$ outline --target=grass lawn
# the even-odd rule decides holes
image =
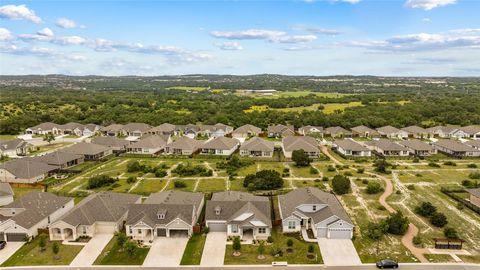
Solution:
[[[253,164],[239,169],[237,171],[237,175],[241,177],[247,176],[247,175],[256,173],[257,171],[257,164]]]
[[[239,177],[238,176],[235,180],[231,180],[230,183],[230,190],[237,191],[247,191],[247,190],[244,186],[243,188],[243,183],[244,179]]]
[[[279,162],[261,162],[260,165],[260,170],[274,170],[282,174],[285,167],[283,163]]]
[[[363,106],[361,102],[352,102],[348,103],[331,103],[323,104],[324,108],[323,110],[322,110],[324,114],[332,114],[336,112],[337,111],[341,111],[342,113],[345,109],[353,107]]]
[[[480,172],[480,170],[474,170],[460,171],[456,170],[442,169],[443,170],[423,171],[402,171],[398,173],[400,180],[404,183],[408,183],[429,182],[439,184],[461,184],[462,180],[469,179],[468,176],[473,171]]]
[[[68,265],[73,260],[83,247],[83,246],[66,245],[62,245],[58,241],[60,247],[58,255],[58,259],[54,259],[54,254],[52,250],[53,242],[47,241],[46,250],[42,252],[39,246],[39,237],[36,237],[33,241],[24,245],[13,255],[6,261],[2,265],[3,267],[12,266],[21,266],[44,265]]]
[[[161,190],[166,186],[167,180],[147,179],[143,179],[138,185],[136,188],[131,191],[131,193],[140,194],[148,194],[157,192]]]
[[[167,190],[177,190],[184,191],[193,192],[195,186],[196,180],[190,179],[176,179],[174,180],[172,179],[166,189]],[[175,181],[182,182],[186,185],[185,187],[181,188],[177,188],[173,185]]]
[[[94,262],[94,265],[142,265],[149,251],[149,248],[138,248],[136,253],[134,256],[130,256],[121,248],[117,244],[117,236],[114,236]]]
[[[215,192],[222,191],[226,190],[225,184],[225,180],[223,179],[202,179],[200,182],[196,191],[199,192]]]
[[[291,164],[290,167],[290,175],[291,177],[308,178],[312,178],[319,177],[319,175],[318,173],[312,174],[310,172],[311,166],[302,167],[298,167],[293,164]]]
[[[16,138],[18,136],[16,135],[0,135],[0,140],[12,140]]]
[[[206,239],[206,235],[202,234],[193,234],[189,240],[186,247],[180,264],[183,265],[199,265],[200,263]]]
[[[326,188],[323,182],[321,181],[307,180],[293,180],[293,184],[298,188],[307,187],[315,187],[325,191],[326,189]]]
[[[12,187],[12,188],[14,192],[14,199],[17,199],[28,193],[36,191],[41,192],[42,190],[39,186],[38,188],[28,187]]]

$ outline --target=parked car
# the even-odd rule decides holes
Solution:
[[[4,249],[7,243],[5,242],[7,241],[0,241],[0,250]]]
[[[388,259],[384,259],[376,263],[377,268],[382,268],[380,269],[389,268],[398,268],[398,263],[392,260]]]

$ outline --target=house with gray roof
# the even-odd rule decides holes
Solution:
[[[368,138],[375,137],[380,137],[380,134],[375,130],[366,126],[362,125],[351,128],[351,130],[352,136],[357,137],[370,137]]]
[[[15,139],[11,140],[0,140],[0,155],[3,155],[11,157],[25,156],[29,153],[28,152],[32,145],[22,139]]]
[[[92,138],[91,143],[93,143],[99,145],[105,146],[110,148],[114,154],[124,153],[126,151],[127,147],[130,143],[129,141],[117,137],[111,136],[104,136],[100,137]]]
[[[0,208],[0,215],[9,218],[0,223],[0,240],[13,241],[23,241],[28,238],[35,237],[38,233],[38,229],[44,229],[49,228],[51,224],[60,218],[60,217],[73,208],[74,204],[73,198],[63,197],[47,192],[30,192],[11,203]]]
[[[85,236],[92,237],[98,233],[113,233],[117,232],[123,228],[123,222],[125,222],[129,205],[141,203],[141,196],[126,193],[104,192],[100,192],[91,194],[59,218],[49,226],[49,230],[50,240],[75,240],[80,237]]]
[[[324,131],[323,127],[319,126],[313,126],[309,125],[307,126],[303,126],[298,129],[298,133],[301,135],[307,135],[319,137],[322,137],[324,133]]]
[[[113,154],[113,153],[112,149],[106,146],[90,143],[81,142],[73,145],[69,147],[65,148],[62,149],[62,152],[70,153],[79,155],[83,155],[85,161],[92,161],[100,160]]]
[[[205,155],[218,155],[229,156],[235,152],[238,148],[240,144],[239,140],[235,139],[236,138],[221,137],[217,137],[212,139],[205,142],[201,148],[201,150],[200,154]]]
[[[262,129],[257,127],[250,124],[246,124],[246,125],[241,126],[236,129],[232,132],[232,137],[235,138],[243,138],[243,139],[251,137],[260,135],[262,133]]]
[[[325,128],[324,133],[324,135],[327,135],[331,137],[332,138],[340,138],[351,137],[352,135],[351,131],[347,130],[342,127],[338,126],[333,126],[335,127],[331,127]]]
[[[342,239],[351,239],[353,236],[354,225],[347,213],[334,194],[328,193],[311,187],[296,189],[286,194],[278,196],[278,203],[283,233],[299,232],[303,230],[312,229],[313,233],[316,238]]]
[[[283,144],[282,148],[285,158],[291,158],[293,151],[298,150],[304,150],[309,156],[314,158],[319,156],[320,152],[318,145],[318,143],[315,138],[308,136],[290,136],[282,138],[282,144]]]
[[[25,134],[40,135],[48,134],[50,133],[56,135],[61,135],[62,133],[61,128],[60,130],[60,125],[50,122],[45,122],[38,125],[31,127],[30,127],[25,130]]]
[[[480,207],[480,188],[476,188],[474,189],[466,189],[466,190],[470,195],[469,199],[471,203],[479,207]]]
[[[452,137],[458,138],[458,139],[462,138],[476,140],[480,140],[480,126],[476,125],[471,125],[469,126],[462,127],[458,128],[454,133],[453,131]]]
[[[128,136],[135,137],[140,137],[146,134],[152,128],[150,125],[143,123],[129,123],[125,125],[124,124],[123,128],[126,132]]]
[[[0,182],[0,206],[8,205],[14,201],[14,192],[9,183],[5,182]]]
[[[204,143],[204,141],[198,140],[184,136],[166,145],[164,154],[169,155],[192,155],[200,150]]]
[[[60,150],[59,151],[55,151],[41,156],[37,156],[32,158],[33,160],[45,163],[49,165],[57,166],[61,169],[63,169],[71,167],[80,164],[84,162],[84,155],[65,152],[64,152]]]
[[[206,225],[211,232],[224,232],[229,236],[238,236],[242,239],[265,239],[270,236],[272,227],[271,216],[271,208],[269,199],[267,197],[257,196],[246,192],[230,191],[213,193],[211,200],[206,202],[205,219]]]
[[[431,145],[423,141],[416,139],[412,139],[408,140],[400,141],[398,143],[404,146],[409,150],[410,154],[415,156],[422,157],[429,156],[437,153],[437,150]]]
[[[403,139],[408,138],[408,133],[402,130],[392,126],[388,125],[389,126],[384,126],[376,129],[376,130],[380,135],[382,137],[394,139]]]
[[[176,126],[172,124],[166,123],[161,124],[161,125],[154,127],[147,131],[147,134],[154,135],[168,135],[172,136],[177,134],[176,131]]]
[[[276,125],[268,126],[267,131],[267,133],[268,137],[275,138],[277,138],[289,136],[294,136],[295,134],[295,129],[293,125],[286,125],[278,124]]]
[[[200,215],[203,209],[204,201],[204,197],[203,193],[198,193],[169,190],[151,194],[142,204],[130,205],[126,222],[125,224],[127,235],[135,240],[145,242],[150,242],[159,237],[190,237],[193,233],[193,228],[197,223]]]
[[[465,144],[470,146],[476,149],[480,150],[480,140],[468,140],[470,141],[466,141]]]
[[[24,158],[20,159],[16,159],[4,162],[5,163],[0,164],[0,181],[4,182],[15,183],[33,183],[40,182],[59,169],[59,167],[47,164],[43,162],[38,161],[32,158]]]
[[[371,155],[371,150],[363,145],[351,139],[343,139],[339,140],[335,140],[332,144],[332,149],[339,153],[340,154],[347,157],[370,157]]]
[[[127,152],[131,154],[136,154],[153,155],[161,153],[165,148],[167,144],[171,142],[170,135],[147,135],[146,137],[142,137],[138,142],[135,142],[127,146]]]
[[[427,138],[431,137],[431,133],[427,131],[427,130],[423,128],[418,126],[413,125],[411,126],[405,127],[401,129],[403,131],[407,133],[409,138],[415,138],[420,139]]]
[[[273,156],[274,148],[274,144],[272,141],[268,141],[259,137],[254,137],[244,142],[240,147],[240,155],[246,157],[267,157],[271,158]]]
[[[436,126],[428,128],[425,130],[433,136],[433,137],[444,138],[451,138],[455,132],[459,129],[459,126]]]
[[[219,137],[223,137],[233,132],[233,127],[220,123],[218,123],[214,125],[204,125],[200,126],[199,134],[211,138],[211,137],[215,138]]]
[[[377,139],[379,140],[375,140],[364,142],[364,146],[365,145],[371,150],[382,156],[389,157],[395,156],[396,157],[404,157],[409,156],[409,149],[404,146],[396,143],[387,139]]]
[[[182,135],[194,139],[192,138],[196,138],[200,131],[200,127],[196,125],[192,124],[188,124],[186,125],[177,125],[175,130],[176,130],[177,135]]]
[[[100,133],[101,132],[106,136],[115,136],[113,137],[126,136],[127,134],[127,133],[124,127],[124,125],[120,124],[113,124],[109,125],[100,129]]]
[[[434,148],[435,148],[439,151],[454,157],[479,157],[480,155],[480,150],[476,149],[469,145],[460,142],[456,140],[448,139],[441,139],[433,143]]]
[[[61,131],[63,135],[65,135],[88,136],[86,137],[92,136],[102,128],[101,126],[94,124],[86,124],[86,125],[78,123],[72,122],[58,126]]]

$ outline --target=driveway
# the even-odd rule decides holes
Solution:
[[[318,242],[323,260],[326,266],[338,266],[342,265],[344,266],[357,265],[361,265],[361,261],[357,253],[352,241],[349,239],[335,239],[319,238]]]
[[[207,235],[202,256],[200,265],[203,266],[213,267],[214,266],[223,266],[224,262],[225,253],[227,236],[225,232],[209,232]]]
[[[157,237],[153,242],[149,252],[144,261],[143,266],[156,267],[164,267],[179,266],[187,243],[189,239],[186,237]]]
[[[95,234],[93,238],[86,244],[71,263],[70,266],[91,266],[109,242],[113,237],[113,234]]]
[[[0,265],[2,264],[10,257],[19,249],[26,243],[24,242],[7,242],[7,244],[4,249],[0,250]]]

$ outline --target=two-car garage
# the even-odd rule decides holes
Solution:
[[[321,238],[340,239],[351,239],[353,235],[353,228],[336,228],[332,227],[328,228],[323,227],[321,228],[317,228],[317,238]]]
[[[208,221],[207,220],[206,225],[209,229],[210,232],[227,232],[227,226],[226,222],[212,222]]]
[[[157,237],[168,237],[166,236],[173,237],[178,237],[176,238],[183,237],[188,238],[189,236],[189,230],[187,229],[173,229],[161,228],[157,228],[156,234],[157,232]]]
[[[24,242],[27,237],[27,234],[25,233],[6,233],[0,232],[0,241],[15,242]]]

